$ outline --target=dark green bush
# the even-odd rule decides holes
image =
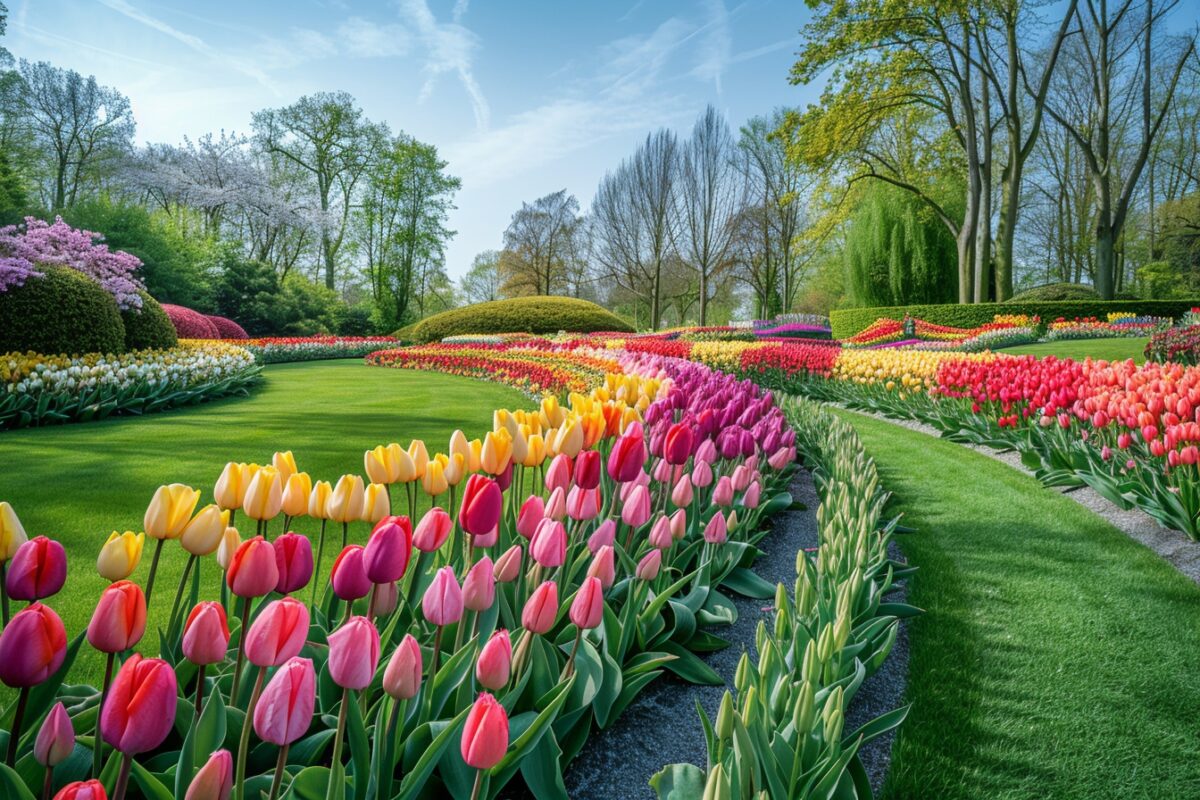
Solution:
[[[140,310],[134,309],[122,311],[121,316],[125,332],[125,345],[127,350],[134,350],[152,348],[160,349],[174,347],[177,343],[177,336],[174,326],[160,304],[145,291],[140,291],[144,306]]]
[[[919,305],[896,307],[837,309],[830,311],[832,334],[835,339],[845,339],[863,330],[880,318],[902,320],[906,315],[932,323],[965,328],[975,327],[993,321],[995,314],[1026,314],[1039,316],[1045,323],[1060,318],[1094,317],[1104,319],[1111,312],[1132,312],[1139,315],[1177,318],[1198,304],[1200,300],[1155,301],[1151,300],[1123,300],[1105,301],[1094,299],[1056,302],[1009,302],[999,303]]]
[[[622,319],[593,303],[573,298],[541,296],[532,296],[480,303],[444,312],[431,316],[404,330],[405,335],[420,343],[436,341],[450,335],[521,332],[535,334],[555,333],[560,331],[575,332],[614,331],[633,332],[633,328]]]
[[[1099,295],[1092,287],[1078,284],[1064,283],[1057,283],[1040,286],[1016,293],[1008,302],[1052,302],[1059,301],[1092,300],[1098,299]]]
[[[112,296],[95,281],[79,272],[65,267],[38,267],[45,277],[28,279],[23,286],[12,288],[0,295],[0,352],[33,351],[44,354],[75,354],[91,352],[118,353],[125,351],[125,332],[120,313]]]

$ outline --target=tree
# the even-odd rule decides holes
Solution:
[[[733,220],[741,201],[742,184],[734,163],[734,141],[727,123],[715,108],[710,104],[694,125],[691,138],[683,145],[680,170],[680,190],[677,195],[681,248],[688,265],[697,273],[699,324],[706,325],[712,284],[729,265],[729,255],[734,231]]]
[[[334,288],[339,256],[347,231],[356,188],[386,140],[386,128],[367,120],[351,95],[344,92],[322,93],[302,97],[290,106],[256,112],[253,116],[253,128],[262,147],[270,153],[279,155],[294,164],[310,176],[319,209],[328,219],[328,223],[320,232],[320,247],[327,288]]]
[[[501,278],[499,269],[500,253],[495,250],[485,250],[474,257],[470,270],[460,279],[460,293],[467,303],[480,303],[500,299]]]
[[[563,189],[538,198],[532,203],[524,203],[514,214],[504,234],[504,251],[501,256],[500,265],[503,278],[503,291],[506,296],[531,295],[548,295],[560,293],[566,288],[566,275],[577,229],[580,223],[578,199]]]
[[[20,84],[15,94],[17,124],[26,129],[38,154],[40,172],[45,180],[44,197],[51,211],[59,211],[76,203],[87,188],[92,187],[131,150],[135,124],[128,98],[114,89],[99,85],[93,75],[85,78],[75,71],[58,68],[46,62],[31,62],[21,59],[18,69]]]

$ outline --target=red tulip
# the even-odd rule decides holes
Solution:
[[[422,610],[425,617],[432,625],[443,626],[457,621],[462,617],[463,607],[462,592],[451,566],[445,566],[438,570],[422,599]]]
[[[43,682],[56,673],[65,658],[66,650],[66,633],[60,618],[52,609],[40,603],[34,603],[13,616],[8,625],[0,634],[0,682],[14,688],[28,688]]]
[[[682,422],[673,424],[667,431],[663,447],[663,456],[669,464],[676,465],[684,464],[692,454],[694,439],[693,431],[689,424]]]
[[[497,527],[502,509],[503,495],[495,481],[481,474],[473,474],[468,478],[464,490],[458,518],[458,522],[466,533],[476,536],[484,536]]]
[[[363,561],[364,547],[360,545],[347,545],[338,556],[332,568],[332,584],[335,595],[342,600],[353,601],[364,597],[370,592],[372,584],[367,576]]]
[[[245,598],[263,597],[273,591],[279,582],[279,575],[274,548],[261,536],[256,536],[241,543],[233,555],[226,572],[226,581],[233,594]]]
[[[641,471],[646,459],[644,438],[639,428],[616,439],[613,445],[607,464],[607,471],[613,480],[620,483],[624,483],[634,480]]]
[[[131,756],[152,750],[160,746],[172,729],[176,710],[177,684],[175,673],[167,662],[156,658],[145,658],[135,652],[121,667],[111,687],[101,713],[100,728],[104,741],[125,755]]]
[[[46,717],[35,741],[33,752],[36,761],[44,767],[52,768],[70,756],[75,746],[75,734],[70,718],[61,702],[57,702]]]
[[[366,574],[371,583],[382,584],[398,581],[404,576],[410,561],[413,544],[413,536],[411,522],[407,516],[386,516],[375,525],[364,551],[363,561]]]
[[[463,581],[462,587],[463,603],[465,608],[477,612],[481,612],[490,608],[493,602],[495,593],[495,580],[493,562],[485,555],[471,567]]]
[[[467,765],[480,770],[489,769],[499,763],[507,752],[509,741],[509,723],[506,711],[491,694],[485,692],[480,694],[467,716],[461,743],[461,754]]]
[[[309,630],[310,619],[307,605],[289,596],[268,604],[250,625],[244,646],[246,656],[250,662],[260,667],[277,667],[299,654],[305,643]]]
[[[107,795],[103,786],[99,780],[92,779],[85,781],[78,781],[67,784],[54,796],[53,800],[107,800]]]
[[[435,506],[423,516],[413,535],[413,545],[418,549],[424,552],[435,552],[445,543],[453,526],[453,522],[449,515],[444,509]]]
[[[567,538],[565,529],[562,523],[550,518],[545,518],[539,526],[530,543],[530,553],[534,560],[542,566],[551,568],[561,566],[565,561],[567,545]]]
[[[594,450],[584,450],[576,458],[574,468],[574,482],[580,488],[586,490],[594,490],[600,485],[601,456],[599,452]]]
[[[18,547],[9,564],[6,579],[6,588],[10,597],[15,600],[36,601],[56,594],[64,585],[66,577],[66,555],[62,544],[43,536],[38,536],[25,542]]]
[[[140,586],[126,579],[109,585],[102,593],[93,614],[87,630],[87,639],[96,650],[106,653],[119,653],[134,647],[145,633],[147,610],[145,597]]]
[[[519,534],[528,540],[532,537],[541,521],[546,517],[544,501],[540,495],[531,495],[521,506],[517,518],[516,526]]]
[[[522,627],[535,634],[544,635],[552,629],[558,613],[558,594],[556,582],[551,581],[545,581],[531,594],[522,611]]]
[[[394,651],[385,670],[383,678],[383,690],[394,699],[410,699],[416,696],[420,688],[423,669],[421,649],[416,639],[411,634],[407,634]]]
[[[316,696],[316,677],[311,659],[293,657],[276,671],[260,696],[253,715],[253,725],[256,733],[262,740],[281,747],[290,744],[303,736],[312,722]]]
[[[336,684],[344,688],[361,691],[370,685],[377,667],[380,654],[380,640],[378,632],[372,623],[364,616],[352,616],[328,637],[329,655],[327,664],[331,677]]]
[[[513,649],[508,631],[502,629],[494,632],[481,650],[476,664],[476,679],[485,688],[495,691],[504,687],[508,682],[511,672]]]
[[[186,791],[184,800],[229,800],[233,785],[233,758],[228,750],[221,749],[212,753],[208,760],[195,775]]]
[[[186,658],[194,664],[203,665],[218,663],[224,660],[229,647],[230,635],[225,610],[219,602],[205,601],[197,604],[190,613],[185,623],[182,639],[182,650]]]
[[[582,629],[589,629],[597,627],[603,619],[603,588],[599,579],[595,577],[588,577],[584,581],[577,593],[569,611],[569,617],[576,626]]]
[[[279,577],[274,591],[285,595],[298,590],[307,585],[313,576],[314,562],[311,543],[308,538],[294,532],[287,532],[276,539],[273,544]]]

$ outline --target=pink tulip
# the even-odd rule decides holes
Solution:
[[[66,785],[54,796],[53,800],[108,800],[103,784],[99,780],[92,779],[84,781],[75,781]]]
[[[279,576],[275,591],[281,594],[288,594],[306,586],[312,577],[314,569],[313,555],[311,543],[306,537],[293,532],[287,532],[273,542],[276,560],[276,565]]]
[[[695,456],[696,461],[701,461],[711,466],[716,461],[718,456],[715,444],[712,439],[705,439],[697,449]]]
[[[56,594],[65,583],[67,566],[65,550],[61,544],[44,536],[38,536],[26,541],[18,547],[9,564],[5,584],[9,597],[16,600],[36,601]]]
[[[601,548],[605,546],[612,546],[615,540],[616,534],[616,524],[614,520],[610,519],[605,519],[596,529],[589,538],[587,542],[587,546],[590,553],[595,554]]]
[[[506,711],[491,694],[485,692],[480,694],[467,716],[461,742],[461,755],[468,766],[481,770],[490,769],[502,760],[507,751],[509,742],[509,723]]]
[[[704,488],[712,484],[714,477],[712,469],[708,462],[697,460],[691,474],[691,482],[696,487]]]
[[[380,641],[378,632],[373,624],[364,616],[352,616],[328,637],[329,653],[327,665],[333,682],[343,688],[360,691],[369,686],[377,668],[380,655]]]
[[[36,761],[44,767],[52,768],[70,756],[75,746],[75,737],[74,728],[63,704],[59,701],[53,707],[43,722],[34,744],[33,753]]]
[[[413,534],[410,519],[406,516],[386,516],[376,524],[368,540],[363,556],[363,562],[367,578],[374,584],[383,584],[398,581],[404,576],[410,561],[413,544]]]
[[[667,517],[663,516],[659,516],[656,520],[651,529],[648,539],[652,547],[658,549],[667,549],[672,545],[674,540],[671,532],[670,523]]]
[[[692,454],[694,438],[694,434],[690,425],[681,421],[671,426],[667,431],[663,446],[663,455],[667,462],[673,465],[684,464]]]
[[[465,608],[477,612],[482,612],[491,607],[495,594],[495,584],[494,567],[490,558],[484,556],[471,567],[464,579],[462,585],[463,603]]]
[[[516,579],[520,573],[523,552],[520,545],[512,545],[496,562],[494,568],[494,577],[497,583],[507,583]]]
[[[744,463],[735,467],[730,479],[732,486],[735,491],[744,491],[749,484],[751,479],[751,470],[747,469]]]
[[[545,518],[558,520],[561,521],[566,515],[566,497],[565,490],[561,487],[556,487],[551,493],[545,505]]]
[[[611,478],[618,483],[625,483],[634,479],[641,471],[646,458],[644,438],[639,425],[635,431],[627,429],[626,433],[614,442],[607,464],[607,470]]]
[[[550,466],[545,471],[545,488],[552,493],[555,489],[561,488],[564,492],[570,487],[572,478],[572,463],[570,457],[561,453],[552,459]]]
[[[645,487],[639,485],[632,490],[625,502],[622,511],[622,520],[631,527],[638,528],[649,520],[651,512],[651,500],[649,492]]]
[[[779,470],[783,469],[792,460],[790,452],[788,448],[780,448],[769,457],[767,461],[769,465],[772,469]]]
[[[316,696],[316,675],[310,659],[296,657],[291,659],[276,671],[264,689],[254,710],[253,719],[254,730],[260,739],[280,747],[290,744],[303,736],[312,722]]]
[[[530,495],[521,506],[517,518],[516,524],[518,533],[526,539],[530,539],[533,535],[542,519],[546,517],[544,500],[538,495]]]
[[[557,585],[552,581],[545,581],[531,594],[522,611],[522,627],[535,634],[544,635],[552,629],[558,614],[558,596]]]
[[[453,526],[453,521],[445,510],[435,506],[422,517],[413,535],[413,545],[418,549],[424,552],[434,552],[440,549],[447,539]]]
[[[123,664],[111,686],[101,713],[100,726],[103,741],[125,755],[132,756],[153,750],[161,745],[173,728],[176,710],[177,684],[175,673],[166,661],[155,658],[147,658],[135,653]]]
[[[244,645],[246,657],[258,667],[277,667],[299,654],[307,638],[310,620],[307,605],[289,596],[268,604],[250,625]]]
[[[674,468],[663,459],[657,459],[654,464],[652,475],[655,481],[662,483],[670,483]]]
[[[473,536],[470,541],[477,549],[484,548],[484,549],[492,547],[498,542],[499,534],[498,525],[486,534]]]
[[[233,758],[228,750],[221,749],[213,752],[207,761],[194,776],[186,792],[184,800],[228,800],[232,791],[233,783]]]
[[[672,537],[676,542],[683,539],[686,534],[687,528],[687,517],[685,509],[680,509],[673,513],[670,519],[670,526]]]
[[[657,577],[661,567],[662,559],[662,550],[656,549],[652,549],[643,556],[636,567],[635,575],[639,580],[650,581]]]
[[[372,584],[366,573],[363,560],[364,546],[351,544],[345,547],[334,562],[331,575],[332,584],[335,595],[342,600],[353,601],[364,597],[370,592]]]
[[[222,662],[226,656],[229,646],[230,636],[225,609],[219,602],[205,601],[197,604],[190,613],[185,623],[182,640],[182,651],[189,661],[197,665],[207,665]]]
[[[442,626],[456,622],[461,618],[463,611],[463,599],[461,590],[451,566],[445,566],[438,570],[422,599],[422,609],[424,617],[432,624]]]
[[[503,506],[503,494],[494,480],[481,474],[473,474],[468,478],[464,490],[458,518],[458,522],[464,531],[473,536],[485,536],[497,527]]]
[[[574,479],[575,485],[584,490],[595,490],[599,485],[602,465],[600,452],[593,450],[584,450],[576,458],[574,468]]]
[[[134,647],[144,635],[146,625],[147,607],[145,597],[139,585],[123,579],[110,585],[101,593],[87,630],[88,641],[96,650],[106,653],[119,653]]]
[[[479,684],[493,691],[502,689],[508,682],[511,670],[513,650],[510,636],[507,630],[502,629],[494,632],[482,648],[478,657],[476,669],[476,678]]]
[[[595,555],[587,570],[587,576],[598,578],[605,590],[610,589],[615,579],[615,555],[612,546],[604,546]]]
[[[383,680],[383,689],[388,695],[397,700],[410,699],[416,696],[420,688],[423,671],[422,655],[419,643],[411,634],[407,634],[394,651],[385,669]]]
[[[577,521],[593,519],[599,512],[601,497],[599,489],[583,489],[578,486],[572,486],[567,498],[567,512],[572,519]]]
[[[589,629],[597,627],[603,619],[603,587],[598,577],[586,577],[577,593],[569,611],[570,620],[580,629]]]
[[[399,600],[399,588],[397,582],[392,582],[376,584],[375,588],[373,613],[376,618],[386,617],[392,614],[398,606]]]
[[[708,522],[703,532],[703,537],[705,542],[713,544],[717,544],[725,542],[727,537],[727,526],[725,517],[718,511]]]
[[[761,486],[757,481],[753,481],[747,488],[742,499],[742,505],[746,508],[757,508],[761,499]]]
[[[42,683],[56,673],[63,662],[66,652],[66,633],[60,618],[52,609],[40,603],[33,603],[12,617],[7,627],[0,631],[0,682],[14,688],[27,688]]]
[[[685,474],[679,480],[673,488],[671,498],[673,503],[678,507],[683,508],[688,506],[692,503],[693,497],[693,490],[690,477]]]
[[[712,502],[715,505],[724,507],[732,505],[734,491],[731,479],[727,476],[723,476],[717,481],[713,491]]]
[[[530,553],[534,560],[542,566],[551,568],[561,566],[565,561],[567,542],[566,531],[562,523],[547,517],[539,526],[530,544]]]
[[[241,543],[234,553],[226,572],[226,581],[233,594],[245,598],[263,597],[273,591],[280,581],[274,547],[261,536],[256,536]]]

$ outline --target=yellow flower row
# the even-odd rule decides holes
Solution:
[[[879,350],[841,350],[833,369],[833,379],[865,384],[885,383],[889,390],[899,388],[915,392],[921,392],[935,385],[937,372],[942,363],[949,360],[963,360],[989,362],[995,359],[996,355],[990,352],[968,354],[954,351]]]

